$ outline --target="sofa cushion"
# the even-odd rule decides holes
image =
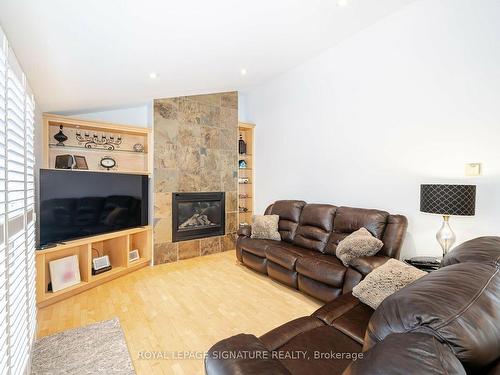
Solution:
[[[305,206],[306,202],[297,200],[280,200],[275,202],[272,206],[270,210],[270,214],[279,215],[280,218],[279,223],[279,230],[282,240],[288,242],[292,242],[299,222],[301,213],[304,206]]]
[[[283,243],[283,246],[280,244],[273,245],[268,247],[266,251],[266,256],[268,260],[278,264],[285,268],[290,270],[294,270],[297,259],[304,256],[308,256],[315,255],[314,251],[307,249],[303,249],[288,243]]]
[[[303,257],[298,259],[296,263],[296,269],[299,273],[312,279],[338,288],[342,288],[346,268],[336,257],[325,255],[319,255],[312,257]]]
[[[266,239],[270,240],[281,241],[281,237],[278,229],[279,215],[253,215],[253,223],[251,227],[251,239]]]
[[[382,239],[386,226],[389,215],[387,212],[379,210],[347,207],[338,207],[335,214],[333,225],[333,230],[323,253],[330,254],[334,254],[338,243],[351,233],[358,230],[363,227],[367,229],[373,236],[379,239]]]
[[[383,242],[377,238],[371,235],[371,233],[364,227],[352,233],[337,244],[336,255],[347,268],[355,259],[364,256],[373,256],[382,248]]]
[[[365,303],[375,309],[382,303],[382,301],[397,291],[401,289],[428,273],[415,267],[394,259],[389,259],[388,261],[368,274],[358,285],[353,288],[352,293],[355,297],[359,298],[361,302]]]
[[[336,210],[336,206],[325,204],[306,204],[303,208],[300,218],[300,222],[293,240],[294,244],[306,248],[323,252],[333,227],[333,218]]]
[[[268,240],[260,239],[253,239],[246,237],[244,237],[239,239],[239,246],[244,250],[260,257],[266,257],[266,251],[268,247],[274,243],[280,243],[277,241]]]

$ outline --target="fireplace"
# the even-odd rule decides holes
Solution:
[[[172,240],[175,242],[193,239],[224,235],[225,233],[225,192],[211,192],[207,193],[172,193]]]

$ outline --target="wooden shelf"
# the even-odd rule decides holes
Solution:
[[[148,265],[151,261],[152,231],[151,226],[144,226],[80,239],[68,242],[49,249],[36,251],[36,284],[37,306],[41,308],[74,295]],[[78,255],[81,280],[79,284],[54,292],[47,291],[47,286],[50,281],[49,262],[58,259],[71,255]],[[112,268],[111,270],[97,275],[91,275],[93,257],[98,255],[93,249],[97,250],[100,256],[108,255]],[[129,250],[139,249],[140,258],[133,262],[128,261]]]
[[[114,150],[110,150],[103,148],[90,148],[82,146],[59,146],[56,144],[49,144],[49,148],[53,149],[70,151],[85,152],[110,153],[108,154],[119,153],[125,153],[133,155],[143,156],[147,153],[144,152],[139,152],[132,150],[126,150],[118,148],[112,149]]]

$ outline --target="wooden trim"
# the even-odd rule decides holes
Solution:
[[[48,113],[44,113],[43,116],[44,121],[50,122],[59,123],[69,127],[74,127],[81,126],[95,129],[96,130],[103,130],[103,129],[119,131],[121,132],[135,134],[147,134],[151,133],[151,128],[134,126],[134,125],[112,123],[108,122],[87,120],[70,117],[66,116],[56,115]]]
[[[251,129],[255,128],[255,124],[251,123],[243,122],[239,122],[239,128],[244,128]]]

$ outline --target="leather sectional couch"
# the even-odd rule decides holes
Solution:
[[[270,331],[259,338],[249,334],[240,334],[221,341],[211,348],[205,361],[205,370],[208,375],[239,375],[342,374],[346,375],[439,374],[500,374],[500,237],[482,237],[464,243],[448,254],[442,262],[443,267],[426,275],[385,299],[375,311],[348,293],[326,304],[310,316],[298,318]]]
[[[384,263],[390,258],[398,258],[407,228],[407,219],[400,215],[392,215],[382,210],[342,207],[326,204],[311,204],[298,200],[278,200],[266,209],[265,214],[279,215],[279,230],[282,241],[255,239],[250,238],[251,227],[239,228],[236,248],[236,254],[239,261],[247,266],[276,280],[325,302],[330,301],[342,294],[347,293],[370,271]],[[352,267],[346,267],[335,255],[337,244],[348,235],[364,226],[385,244],[375,256],[357,258]]]

